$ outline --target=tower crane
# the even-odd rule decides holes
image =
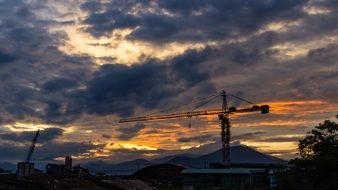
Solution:
[[[225,92],[226,91],[221,91],[220,95],[222,98],[222,105],[221,109],[198,110],[194,111],[177,113],[166,114],[150,115],[139,117],[120,119],[119,123],[133,122],[144,121],[148,121],[168,119],[181,118],[189,118],[197,116],[214,115],[218,115],[218,119],[220,120],[221,131],[222,151],[222,161],[224,165],[229,166],[230,164],[230,119],[230,114],[241,113],[254,112],[259,111],[263,114],[269,113],[269,105],[254,105],[252,107],[246,108],[237,109],[236,107],[228,107],[227,96],[231,96],[240,100],[245,101],[251,104],[253,103],[241,98]]]
[[[38,129],[32,141],[32,143],[29,150],[27,154],[27,156],[25,160],[26,163],[29,163],[36,145],[39,134],[40,136],[39,131],[39,129]]]

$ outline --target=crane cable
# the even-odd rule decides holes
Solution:
[[[211,102],[207,100],[210,99],[210,100],[215,98],[219,96],[219,94],[217,93],[215,93],[211,95],[205,97],[199,98],[191,102],[181,105],[177,106],[173,106],[169,108],[165,109],[159,111],[159,113],[161,113],[173,110],[174,109],[179,109],[185,107],[189,105],[195,104],[207,101],[207,102]]]
[[[232,94],[226,92],[226,95],[228,95],[232,97],[240,100],[248,103],[253,105],[257,105],[256,104],[250,101],[245,99]]]
[[[193,111],[209,103],[214,100],[216,100],[214,99],[220,96],[218,95],[216,96],[215,96],[208,100],[204,102],[197,106],[193,109],[190,111]]]
[[[214,100],[221,95],[218,94],[214,96],[207,101],[204,102],[197,106],[193,109],[189,112],[191,112],[209,103]],[[189,124],[188,125],[190,129],[191,127],[191,119],[190,118],[192,117],[189,117]]]

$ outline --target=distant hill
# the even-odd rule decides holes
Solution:
[[[168,163],[173,162],[178,159],[182,158],[186,158],[189,159],[197,157],[196,155],[186,154],[181,154],[177,155],[174,155],[161,158],[159,158],[151,160],[152,163],[159,163],[157,164],[164,163]]]
[[[91,162],[84,164],[84,167],[87,167],[90,171],[94,173],[99,172],[103,172],[112,175],[129,175],[133,173],[138,170],[150,165],[152,165],[152,162],[145,159],[136,159],[136,160],[124,162],[117,164],[108,164],[102,161]]]
[[[169,163],[195,168],[206,168],[210,166],[208,164],[218,162],[219,164],[222,160],[222,150],[219,150],[212,153],[205,155],[195,157],[191,155],[187,154],[178,155],[174,156],[170,156],[158,159],[151,160],[139,159],[131,161],[119,163],[120,164],[108,164],[102,161],[93,162],[85,164],[85,167],[88,167],[90,171],[95,172],[104,172],[108,174],[115,175],[128,175],[133,173],[138,170],[150,165],[155,164],[165,163]],[[230,148],[231,163],[240,164],[286,164],[287,162],[281,159],[268,155],[264,154],[253,149],[249,147],[243,146],[235,146]]]
[[[238,164],[285,164],[286,162],[287,161],[268,155],[264,154],[253,149],[249,147],[243,146],[235,146],[230,148],[230,159],[231,163]],[[177,156],[166,162],[170,163],[182,165],[189,167],[196,168],[208,168],[210,163],[221,163],[222,161],[222,150],[218,150],[214,152],[206,155],[205,155],[193,158],[185,156]]]
[[[245,163],[254,164],[280,164],[285,163],[285,161],[281,159],[259,152],[249,147],[245,146],[235,146],[230,148],[230,162],[233,163],[237,163],[241,164]],[[193,160],[200,165],[205,162],[207,163],[216,162],[221,162],[222,160],[222,150],[219,150],[212,153],[202,156],[201,156]]]

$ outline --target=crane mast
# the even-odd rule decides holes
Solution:
[[[231,125],[230,124],[230,114],[237,113],[243,113],[259,111],[263,114],[269,113],[269,105],[260,105],[262,106],[255,105],[250,108],[238,109],[235,107],[228,107],[227,97],[229,94],[222,90],[220,94],[222,97],[222,105],[221,109],[213,109],[196,111],[177,113],[166,114],[154,115],[121,119],[120,118],[119,123],[133,122],[144,121],[148,121],[168,119],[181,118],[189,118],[197,116],[210,115],[218,115],[220,122],[221,130],[222,152],[222,161],[224,165],[229,166],[230,164],[230,134],[231,136],[230,129]],[[241,98],[231,95],[236,98],[246,101],[252,103]]]
[[[27,154],[27,156],[25,160],[26,163],[29,163],[36,145],[39,134],[40,136],[39,131],[39,129],[38,129],[32,141],[32,143],[29,150]]]
[[[228,109],[229,111],[227,100],[227,96],[224,90],[223,92],[222,90],[221,94],[223,102],[222,105],[222,112],[223,113],[219,114],[219,118],[221,127],[221,133],[222,151],[222,158],[223,164],[228,165],[230,165],[230,125],[229,114]]]

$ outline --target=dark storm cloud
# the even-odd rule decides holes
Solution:
[[[47,129],[40,131],[40,136],[39,138],[40,142],[47,142],[53,140],[62,135],[63,135],[64,130],[59,128],[47,128]]]
[[[274,137],[270,138],[264,138],[255,140],[255,141],[260,142],[291,142],[289,141],[297,142],[303,138],[301,137]]]
[[[214,68],[219,68],[214,72],[222,71],[230,75],[235,72],[238,80],[233,80],[225,75],[221,81],[227,85],[227,89],[231,89],[235,92],[245,90],[242,96],[246,97],[255,102],[265,102],[275,100],[298,100],[321,99],[325,99],[333,102],[337,102],[337,98],[333,95],[337,92],[334,82],[338,80],[336,70],[327,68],[335,68],[337,64],[336,59],[338,51],[335,45],[327,45],[322,48],[310,50],[309,56],[301,56],[294,59],[286,60],[279,60],[274,57],[280,53],[272,54],[266,51],[273,43],[276,39],[269,41],[259,41],[262,43],[257,43],[255,47],[253,42],[258,42],[256,37],[255,39],[234,45],[227,45],[223,47],[224,52],[234,52],[230,50],[226,51],[232,47],[237,47],[239,51],[248,52],[255,52],[252,50],[257,50],[246,63],[251,64],[238,64],[239,62],[232,59],[233,55],[225,55],[220,58],[228,64],[219,64]]]
[[[112,136],[104,134],[100,136],[103,138],[108,139],[112,138]]]
[[[164,62],[155,60],[150,60],[144,63],[130,66],[116,64],[106,65],[102,66],[99,71],[95,74],[93,79],[87,84],[88,88],[84,91],[82,96],[87,98],[85,102],[86,106],[85,111],[89,113],[102,114],[102,115],[115,113],[121,116],[128,116],[132,115],[136,106],[141,106],[144,108],[154,108],[168,98],[180,93],[199,84],[199,88],[203,89],[213,90],[213,86],[208,82],[209,78],[209,74],[205,72],[199,67],[214,53],[208,47],[200,51],[194,50],[188,51],[181,55],[173,58]]]
[[[107,161],[111,162],[112,160],[114,163],[118,163],[126,161],[133,160],[136,158],[138,159],[143,158],[147,158],[148,156],[146,155],[155,155],[164,156],[171,153],[171,151],[169,150],[164,150],[160,149],[156,150],[147,150],[129,149],[114,149],[113,151],[112,149],[112,154],[108,159]],[[106,159],[108,158],[104,158],[102,159]]]
[[[85,113],[102,115],[115,114],[122,116],[129,116],[133,114],[136,107],[151,109],[159,106],[168,99],[197,86],[199,90],[190,92],[202,96],[215,90],[215,85],[209,81],[214,77],[223,77],[225,81],[221,88],[227,87],[244,96],[250,96],[258,89],[262,89],[266,95],[260,99],[268,99],[276,96],[275,92],[282,97],[293,97],[296,92],[289,92],[296,86],[305,96],[310,88],[302,79],[315,78],[323,73],[308,72],[301,77],[297,74],[310,62],[311,69],[317,69],[313,62],[325,59],[327,65],[334,63],[337,50],[333,47],[311,51],[308,57],[297,60],[298,64],[287,62],[280,66],[274,57],[280,52],[269,49],[273,45],[284,41],[290,36],[294,39],[300,39],[299,30],[302,36],[312,35],[304,32],[313,30],[300,30],[296,28],[284,34],[273,32],[266,32],[242,42],[227,44],[216,47],[207,47],[201,50],[190,50],[162,61],[150,59],[131,66],[115,64],[103,65],[94,72],[94,66],[87,56],[69,56],[59,51],[57,47],[68,38],[62,33],[49,33],[46,26],[53,22],[39,20],[34,13],[34,4],[28,5],[20,1],[3,1],[1,5],[1,35],[7,38],[0,38],[0,59],[4,60],[0,74],[1,79],[5,85],[0,87],[1,110],[18,119],[23,119],[28,116],[40,118],[45,121],[60,124],[65,124],[73,121]],[[204,1],[159,1],[156,7],[174,14],[150,13],[141,8],[155,6],[147,1],[129,1],[104,3],[89,1],[81,7],[90,13],[85,22],[90,25],[88,29],[97,35],[109,33],[116,28],[138,27],[129,37],[154,41],[176,41],[214,39],[225,39],[235,33],[240,35],[255,31],[268,22],[273,22],[305,18],[301,8],[306,1],[227,1]],[[226,77],[236,72],[249,78],[241,83]],[[284,75],[294,75],[295,79],[282,86],[275,85]],[[326,73],[328,84],[332,85],[335,78],[335,73]],[[275,64],[268,72],[258,69],[268,63]],[[333,13],[321,16],[330,18],[329,22],[333,21]],[[255,70],[255,74],[244,72],[244,67],[249,70]],[[304,21],[318,22],[313,16]],[[137,14],[132,14],[129,10],[136,10]],[[268,91],[261,86],[270,86]],[[327,97],[334,94],[326,92]],[[284,68],[287,63],[291,68]],[[174,100],[178,102],[187,100]],[[320,6],[330,7],[324,4]],[[311,25],[305,24],[305,28]],[[318,97],[317,93],[312,97]]]
[[[91,155],[93,154],[88,151],[91,150],[101,149],[105,146],[102,144],[95,145],[90,142],[65,142],[63,143],[48,143],[44,146],[36,150],[35,154],[35,158],[41,158],[50,157],[54,158],[59,157],[63,157],[67,155],[76,155],[85,154],[93,156]]]
[[[152,129],[153,130],[149,130],[144,133],[146,134],[158,134],[162,132],[160,130]]]
[[[266,132],[262,131],[256,131],[258,132],[243,133],[245,134],[236,135],[232,136],[231,139],[233,141],[247,140],[251,140],[259,138],[266,134]]]
[[[216,140],[215,139],[214,135],[207,134],[205,135],[201,135],[189,137],[182,137],[177,139],[177,141],[182,143],[193,142],[203,143],[208,142]]]
[[[156,42],[191,41],[220,40],[249,34],[255,31],[265,24],[274,21],[285,21],[300,18],[303,14],[300,7],[307,2],[306,0],[268,1],[252,1],[244,0],[216,1],[210,0],[168,1],[164,0],[157,2],[156,13],[141,12],[138,14],[131,14],[132,10],[136,10],[149,8],[149,2],[145,2],[141,3],[137,1],[133,4],[128,0],[129,4],[124,6],[112,6],[117,3],[114,1],[107,3],[93,3],[92,1],[83,5],[83,9],[90,12],[89,16],[83,21],[90,26],[86,30],[95,36],[110,35],[113,30],[128,28],[135,29],[127,38],[141,40]],[[105,11],[98,12],[103,6]],[[165,10],[171,14],[164,14]]]
[[[70,79],[62,78],[56,78],[46,82],[42,85],[42,89],[47,92],[55,93],[56,92],[73,88],[78,86],[78,82],[74,80]]]
[[[49,142],[40,146],[35,148],[34,153],[32,158],[33,160],[37,159],[38,160],[46,158],[52,158],[63,157],[67,155],[80,155],[84,154],[88,155],[92,154],[88,150],[97,149],[101,149],[105,145],[95,145],[89,142],[71,142],[59,143],[53,142]],[[28,151],[30,145],[24,146],[18,146],[13,143],[2,143],[0,146],[0,160],[24,160]]]
[[[22,147],[16,146],[12,143],[2,143],[4,144],[0,144],[0,151],[1,149],[0,155],[0,159],[3,160],[13,160],[17,159],[20,160],[24,160],[29,148],[29,146],[25,147]]]
[[[32,140],[36,133],[35,131],[30,131],[28,132],[9,133],[6,133],[0,134],[1,141],[2,140],[17,142],[23,142],[32,141]],[[38,139],[38,142],[41,143],[46,143],[55,139],[63,135],[63,129],[57,128],[46,128],[48,129],[40,130],[40,135]]]
[[[112,29],[113,28],[117,28],[121,29],[130,28],[136,27],[138,23],[138,19],[131,15],[125,14],[119,11],[115,10],[111,10],[111,11],[103,13],[97,13],[93,15],[85,21],[85,23],[91,25],[98,24],[98,28],[93,29],[91,28],[87,29],[92,35],[97,36],[102,35],[102,33],[106,33],[107,34],[111,33]]]
[[[89,32],[93,35],[98,37],[98,36],[110,34],[114,28],[122,29],[129,28],[133,28],[137,26],[139,22],[139,18],[136,17],[130,13],[128,13],[132,7],[141,6],[146,6],[150,4],[150,1],[136,1],[132,0],[130,1],[112,1],[106,4],[96,1],[88,1],[82,4],[81,8],[86,11],[90,12],[90,16],[85,19],[84,23],[89,25],[89,27],[84,29]],[[92,27],[93,25],[98,27]]]
[[[124,140],[129,140],[136,136],[139,132],[140,131],[146,127],[144,124],[140,123],[137,123],[133,126],[123,126],[117,129],[121,133],[118,137],[119,139]]]
[[[17,58],[13,55],[2,52],[0,52],[0,66],[3,64],[9,63],[15,60]]]
[[[81,6],[82,9],[86,11],[88,11],[92,13],[98,12],[98,11],[102,10],[103,7],[101,3],[97,1],[88,1],[84,3]]]
[[[291,90],[296,91],[292,93],[296,93],[298,98],[309,99],[319,99],[324,98],[328,101],[336,102],[338,99],[336,95],[338,92],[337,88],[334,87],[335,83],[338,79],[338,72],[334,69],[322,69],[325,68],[332,68],[336,67],[337,63],[338,53],[338,46],[336,45],[330,44],[323,47],[310,50],[307,56],[301,59],[299,59],[291,63],[296,63],[299,65],[294,65],[289,68],[290,70],[289,72],[290,82],[285,84],[285,86],[289,86]],[[300,72],[304,72],[304,68],[307,68],[307,72],[301,75],[297,74]]]
[[[49,122],[62,124],[73,120],[72,116],[65,116],[66,105],[73,99],[69,92],[76,90],[91,74],[93,69],[93,65],[88,57],[84,56],[69,56],[58,50],[58,46],[62,44],[67,37],[64,33],[60,32],[49,33],[49,28],[56,22],[52,20],[41,20],[36,14],[37,10],[45,8],[44,4],[27,3],[24,1],[17,0],[13,1],[0,1],[0,8],[0,78],[2,82],[0,86],[0,100],[1,104],[0,111],[8,114],[2,118],[4,122],[16,120],[23,120],[29,117],[37,118]]]

